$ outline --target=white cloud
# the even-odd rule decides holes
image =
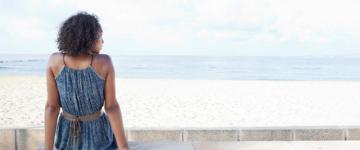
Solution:
[[[13,14],[9,13],[0,13],[2,18],[8,18],[7,22],[2,21],[0,25],[3,31],[26,38],[35,38],[42,39],[51,37],[48,30],[53,34],[60,23],[72,14],[79,10],[84,10],[98,15],[105,31],[104,37],[113,48],[118,48],[115,41],[124,40],[133,41],[138,44],[155,48],[169,47],[182,48],[200,47],[205,48],[226,45],[234,45],[233,49],[239,49],[244,44],[260,43],[281,45],[291,42],[301,44],[325,44],[330,45],[339,40],[345,44],[349,41],[353,41],[360,37],[360,21],[359,12],[360,1],[356,0],[244,0],[199,0],[195,1],[185,0],[168,1],[164,0],[130,0],[88,1],[82,0],[78,1],[60,0],[47,1],[43,0],[34,0],[12,6],[20,7],[25,11],[24,15],[18,12]],[[11,12],[11,8],[0,10]],[[198,45],[206,43],[208,45]]]

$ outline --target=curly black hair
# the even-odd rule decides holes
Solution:
[[[96,15],[92,15],[85,12],[78,12],[77,14],[73,15],[63,22],[58,33],[57,42],[59,51],[74,56],[84,53],[89,54],[93,54],[92,51],[94,45],[96,41],[102,33],[102,29],[100,24]]]

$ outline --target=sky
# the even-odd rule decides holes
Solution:
[[[62,22],[72,15],[80,11],[86,11],[91,14],[97,15],[102,26],[104,43],[102,53],[125,55],[179,55],[270,56],[284,56],[353,55],[360,56],[360,0],[192,0],[104,0],[100,1],[90,0],[81,0],[77,1],[67,0],[0,0],[0,54],[8,53],[17,54],[23,53],[38,54],[47,54],[57,51],[56,39],[58,30]]]

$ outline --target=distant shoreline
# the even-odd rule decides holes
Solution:
[[[347,81],[360,81],[360,59],[356,58],[332,57],[263,57],[237,56],[149,56],[127,56],[113,55],[112,59],[115,69],[117,78],[124,78],[168,79],[201,80],[271,80],[290,81],[295,80],[304,81],[308,80],[313,81],[323,80],[330,81],[334,80]],[[18,55],[4,56],[0,55],[0,75],[44,75],[48,58],[43,56],[33,55]]]

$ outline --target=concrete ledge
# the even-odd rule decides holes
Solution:
[[[131,141],[130,140],[129,145],[130,150],[195,150],[191,142],[184,142],[166,141],[147,141],[141,142],[135,141]]]
[[[28,149],[31,150],[35,150],[37,149],[39,145],[43,145],[44,143],[45,134],[43,129],[19,129],[17,130],[16,131],[16,137],[17,145],[17,149],[22,150]]]
[[[237,141],[238,139],[238,130],[185,130],[184,133],[184,141]]]
[[[358,128],[348,128],[346,131],[345,137],[346,135],[346,140],[360,140],[360,129]]]
[[[16,139],[15,132],[17,130],[6,129],[2,129],[4,130],[0,130],[0,149],[3,150],[15,150],[16,148],[16,141],[15,137]]]
[[[155,141],[150,142],[129,142],[129,149],[134,150],[360,150],[360,141],[251,141],[229,142],[175,142]],[[41,147],[39,150],[43,150]]]
[[[163,129],[165,130],[157,129],[156,130],[150,129],[126,129],[126,135],[129,141],[131,141],[154,144],[154,141],[161,141],[162,143],[173,142],[183,142],[187,143],[196,142],[210,142],[253,141],[321,141],[336,140],[340,141],[353,140],[360,140],[360,127],[285,127],[281,128],[249,128],[227,129]],[[44,128],[26,128],[24,129],[0,129],[0,149],[12,150],[21,149],[37,149],[39,145],[44,145]],[[182,143],[180,147],[185,146]]]
[[[293,139],[293,131],[288,129],[283,130],[279,129],[267,129],[269,130],[264,129],[261,129],[257,130],[240,130],[239,133],[239,140],[242,141],[292,141]]]
[[[308,141],[327,140],[345,140],[345,133],[344,129],[296,129],[294,135],[295,133],[295,139],[293,140],[302,141]]]
[[[241,141],[239,142],[193,142],[193,146],[194,150],[356,150],[360,149],[360,141]]]
[[[127,132],[128,134],[128,140],[131,141],[146,141],[163,140],[179,141],[183,141],[183,139],[182,130],[131,130]]]

